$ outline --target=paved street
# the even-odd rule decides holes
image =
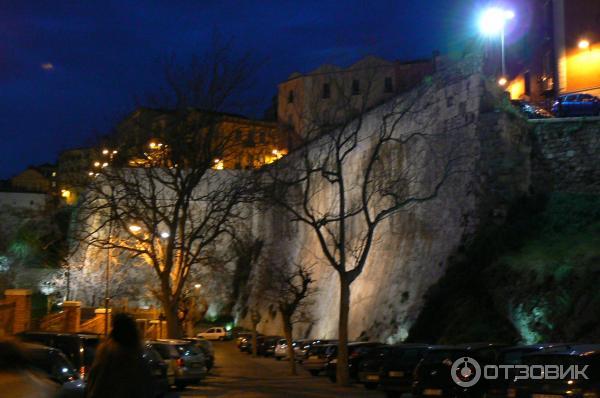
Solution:
[[[254,358],[244,353],[240,353],[232,342],[215,343],[216,359],[216,368],[212,371],[210,376],[198,386],[190,386],[183,392],[170,394],[169,398],[193,396],[202,397],[242,397],[246,398],[269,397],[366,397],[383,397],[383,393],[367,391],[360,385],[345,388],[341,388],[332,383],[325,377],[313,377],[299,367],[299,376],[293,377],[289,375],[288,363],[284,361],[277,361],[272,358]]]

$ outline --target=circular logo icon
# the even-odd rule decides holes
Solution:
[[[481,367],[475,359],[468,357],[461,357],[455,361],[452,365],[451,370],[451,376],[454,382],[461,387],[470,387],[474,385],[478,382],[481,377]]]

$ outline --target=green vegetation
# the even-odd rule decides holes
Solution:
[[[547,197],[529,197],[516,202],[505,224],[485,228],[473,242],[453,259],[445,276],[429,290],[423,310],[410,332],[409,341],[433,341],[450,343],[473,341],[519,341],[529,343],[541,341],[585,341],[592,342],[600,340],[600,205],[600,196],[590,195],[557,193]]]

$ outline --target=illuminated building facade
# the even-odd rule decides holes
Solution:
[[[518,22],[526,32],[523,37],[513,42],[507,50],[508,68],[511,81],[507,87],[512,99],[525,98],[537,103],[549,105],[556,96],[568,93],[584,92],[600,96],[600,0],[527,0],[517,5]],[[519,34],[519,29],[512,33]]]

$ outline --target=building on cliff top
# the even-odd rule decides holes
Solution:
[[[507,87],[512,99],[526,99],[548,106],[556,96],[568,93],[577,93],[584,92],[600,96],[600,0],[524,0],[514,5],[516,17],[513,30],[507,31],[507,70],[510,82]],[[499,67],[501,61],[493,62]]]
[[[392,97],[419,84],[425,76],[430,75],[435,71],[439,56],[436,51],[431,59],[425,59],[406,62],[390,61],[374,56],[368,56],[345,68],[330,64],[325,64],[306,74],[292,73],[287,80],[278,85],[277,114],[278,122],[290,131],[290,135],[293,139],[292,146],[299,144],[305,139],[309,131],[325,123],[320,119],[329,113],[331,118],[337,122],[348,117],[349,109],[338,109],[340,102],[347,102],[355,109],[369,109],[381,104]]]

